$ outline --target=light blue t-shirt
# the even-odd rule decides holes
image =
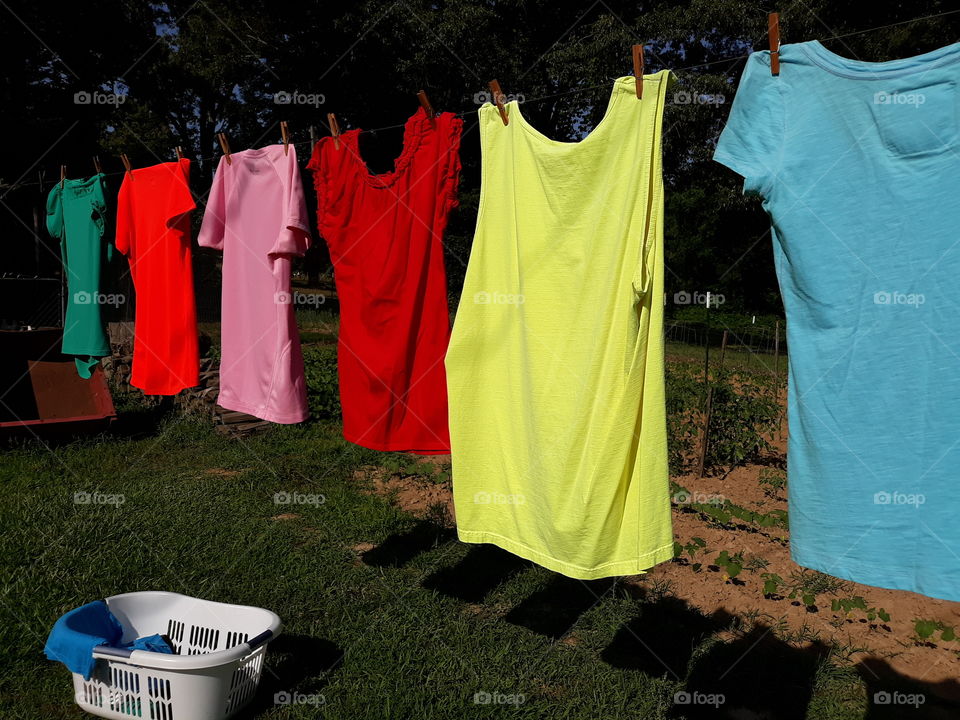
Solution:
[[[780,76],[771,76],[769,51],[751,54],[714,158],[745,177],[744,191],[759,194],[771,218],[775,263],[786,314],[790,365],[788,403],[788,477],[792,558],[801,565],[856,582],[960,601],[960,134],[958,130],[960,43],[909,59],[878,63],[845,59],[813,41],[782,46]]]

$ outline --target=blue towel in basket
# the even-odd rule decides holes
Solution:
[[[111,613],[104,601],[100,600],[85,605],[70,611],[57,620],[47,640],[44,651],[48,659],[62,662],[73,672],[81,675],[88,680],[94,667],[92,652],[95,647],[102,645],[116,645],[122,636],[123,629],[116,617]]]
[[[169,654],[173,654],[173,650],[164,636],[157,634],[139,638],[132,642],[122,646],[134,650],[141,650]]]
[[[92,653],[96,647],[106,645],[128,649],[172,654],[173,650],[165,638],[158,634],[138,638],[132,642],[120,644],[124,629],[102,599],[77,608],[63,615],[55,624],[49,636],[44,649],[47,659],[63,662],[72,672],[80,674],[88,681],[91,676],[95,663]]]

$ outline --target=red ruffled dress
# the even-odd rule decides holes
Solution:
[[[318,200],[318,228],[330,248],[340,306],[338,363],[344,437],[352,443],[379,450],[436,454],[450,452],[444,358],[450,333],[442,239],[450,210],[456,206],[460,167],[459,150],[463,121],[449,112],[430,119],[421,107],[405,124],[403,149],[391,172],[373,176],[359,154],[357,129],[339,135],[339,148],[330,136],[317,142],[307,168],[313,171]]]

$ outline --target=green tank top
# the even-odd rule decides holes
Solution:
[[[574,143],[550,140],[527,122],[517,101],[506,104],[509,122],[505,127],[496,108],[487,103],[479,110],[482,162],[480,211],[464,286],[446,357],[455,508],[459,539],[473,543],[490,543],[565,575],[582,580],[638,573],[673,556],[665,418],[663,336],[663,269],[661,149],[662,117],[670,72],[644,76],[643,100],[636,98],[634,77],[616,79],[604,118],[586,138]]]
[[[82,180],[65,180],[62,185],[58,181],[47,197],[47,228],[51,236],[59,240],[67,288],[67,297],[62,350],[63,354],[75,356],[76,366],[80,377],[89,378],[100,357],[109,355],[110,351],[101,315],[101,308],[104,296],[101,292],[100,279],[102,266],[112,258],[112,242],[104,241],[105,209],[104,174],[98,174]]]

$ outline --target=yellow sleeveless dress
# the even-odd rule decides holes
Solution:
[[[459,539],[472,543],[490,543],[565,575],[582,580],[638,573],[673,556],[665,420],[663,337],[663,193],[661,163],[662,116],[670,72],[644,76],[643,100],[637,99],[633,76],[616,79],[604,118],[585,139],[573,143],[551,140],[528,124],[516,102],[506,104],[510,124],[504,126],[495,106],[486,103],[479,111],[482,157],[481,199],[476,232],[459,307],[445,361],[448,385],[454,497]]]

